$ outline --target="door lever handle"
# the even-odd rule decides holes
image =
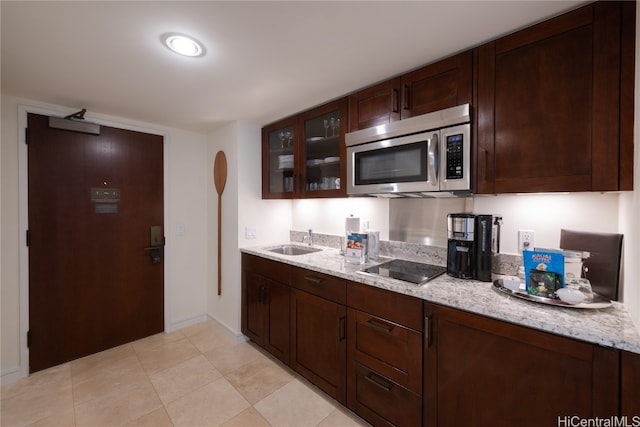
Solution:
[[[159,264],[161,261],[162,257],[162,253],[163,247],[161,246],[150,246],[152,247],[148,247],[144,248],[144,251],[149,252],[149,254],[151,258],[153,264]]]

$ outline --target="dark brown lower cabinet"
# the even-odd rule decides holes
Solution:
[[[555,426],[572,417],[589,418],[614,416],[618,414],[619,390],[619,352],[611,349],[432,304],[425,303],[425,319],[429,329],[425,336],[424,385],[424,425],[441,427],[470,425],[477,426]]]
[[[525,427],[575,425],[576,420],[625,418],[629,424],[640,420],[640,355],[584,342],[427,302],[417,298],[254,256],[242,254],[242,332],[329,395],[375,426],[457,426]]]
[[[621,354],[621,394],[620,398],[621,402],[621,415],[627,416],[627,421],[631,426],[633,422],[640,426],[640,354],[623,351]]]
[[[422,421],[422,346],[423,341],[421,312],[422,308],[422,300],[412,297],[356,283],[350,283],[347,290],[348,310],[347,406],[374,426],[419,426]]]
[[[290,325],[289,308],[290,304],[289,267],[284,264],[249,255],[242,254],[242,299],[241,330],[243,334],[288,365],[290,361]],[[273,279],[278,278],[288,283],[282,283]]]
[[[291,367],[322,390],[342,404],[346,404],[346,306],[330,299],[337,295],[344,295],[345,282],[336,278],[302,270],[294,270],[292,276],[291,303]],[[312,293],[295,287],[311,288]],[[326,293],[326,298],[319,296]]]

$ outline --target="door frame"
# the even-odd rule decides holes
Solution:
[[[19,306],[20,310],[19,323],[20,357],[19,377],[23,378],[29,376],[29,349],[27,345],[27,332],[29,328],[29,252],[26,242],[26,231],[29,227],[28,220],[28,152],[25,130],[28,123],[28,114],[32,113],[51,116],[64,116],[74,113],[77,109],[72,110],[61,107],[44,108],[25,104],[18,104],[18,167],[19,239]],[[169,219],[168,162],[168,153],[169,135],[167,131],[156,128],[150,128],[135,124],[113,121],[103,117],[89,115],[88,121],[106,126],[156,135],[163,136],[163,199],[164,233],[165,237],[167,233],[167,224],[171,223]],[[168,297],[167,279],[168,275],[168,261],[165,255],[163,263],[164,332],[170,330],[170,301]],[[166,255],[171,244],[171,238],[165,242],[164,252]]]

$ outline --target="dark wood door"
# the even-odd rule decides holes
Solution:
[[[428,113],[463,104],[471,103],[473,74],[472,61],[472,51],[467,51],[426,66],[402,76],[402,104],[401,119]]]
[[[424,415],[425,425],[442,427],[470,425],[479,426],[536,426],[558,425],[560,417],[576,416],[581,418],[608,417],[618,414],[619,366],[619,353],[614,350],[463,312],[458,310],[427,304],[424,311],[430,320],[430,336],[426,338],[424,378]]]
[[[291,305],[292,330],[291,337],[292,342],[291,363],[292,368],[308,379],[332,397],[342,404],[346,404],[346,307],[329,300],[324,299],[297,289],[291,289],[292,298]]]
[[[284,281],[288,281],[288,267],[284,264],[249,255],[242,254],[242,298],[241,331],[253,341],[264,348],[283,362],[289,365],[290,357],[290,297],[288,284],[282,283],[272,279],[276,277]]]
[[[265,325],[262,305],[264,289],[263,280],[261,276],[250,271],[243,270],[243,275],[242,279],[243,283],[242,296],[242,332],[253,341],[260,345],[264,344],[264,333]]]
[[[289,314],[290,298],[289,286],[268,279],[264,279],[263,301],[265,331],[263,344],[266,350],[273,354],[288,365],[289,361],[290,312]]]
[[[401,88],[401,79],[398,77],[383,82],[350,95],[349,100],[349,112],[350,116],[349,131],[353,131],[390,123],[390,122],[400,120]]]
[[[160,248],[164,244],[163,230],[163,137],[103,126],[99,136],[48,127],[48,117],[28,114],[29,291],[30,373],[163,331],[164,327],[163,261],[161,248],[154,261],[151,256],[151,226],[160,227]]]
[[[637,424],[640,420],[640,354],[626,351],[621,351],[621,392],[620,401],[621,415],[627,416],[630,424],[634,419]]]
[[[298,116],[292,116],[266,126],[262,129],[262,199],[283,199],[300,197],[303,184],[299,165],[300,161],[300,132]]]
[[[623,12],[629,3],[633,9],[635,2],[596,2],[587,6],[478,47],[477,78],[477,193],[494,193],[556,191],[614,191],[627,187],[629,169],[627,157],[634,157],[627,141],[633,124],[627,112],[621,113],[621,105],[626,105],[620,90],[629,91],[627,70],[620,70],[623,63],[629,69],[627,42],[634,29],[627,30]]]

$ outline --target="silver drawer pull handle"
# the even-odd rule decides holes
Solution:
[[[377,375],[373,373],[369,373],[369,374],[365,376],[365,379],[371,383],[387,392],[390,392],[393,387],[393,385],[389,383]]]
[[[318,277],[308,276],[304,276],[304,279],[309,282],[316,284],[318,284],[322,283],[323,279],[317,278]]]
[[[392,332],[394,328],[393,326],[389,326],[378,322],[373,319],[370,319],[365,322],[369,325],[369,326],[384,332],[386,333],[390,333]]]

